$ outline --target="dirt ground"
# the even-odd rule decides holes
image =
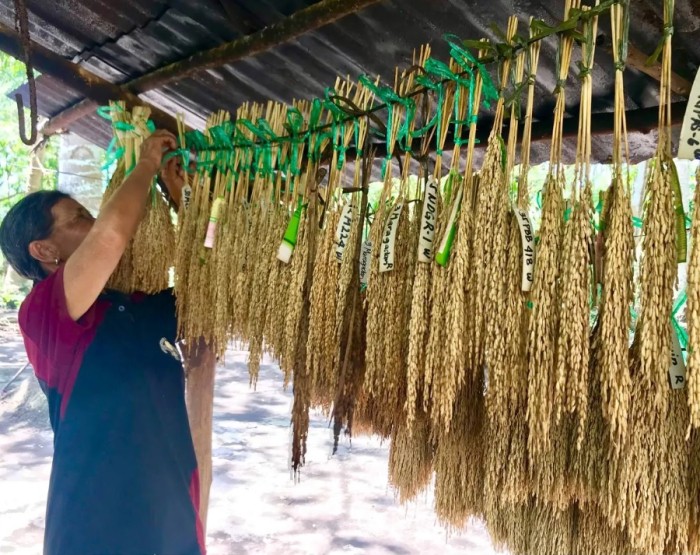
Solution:
[[[488,555],[495,553],[483,525],[476,523],[459,536],[450,536],[434,521],[431,491],[410,506],[399,506],[387,484],[388,445],[375,438],[361,437],[343,443],[337,455],[331,457],[332,437],[327,421],[321,414],[312,414],[307,461],[299,483],[292,481],[287,463],[290,444],[291,393],[283,391],[280,369],[269,359],[262,366],[256,392],[249,390],[245,351],[232,349],[218,370],[215,401],[213,458],[214,472],[208,528],[208,551],[210,555],[249,554],[438,554]],[[45,503],[52,453],[52,437],[43,395],[28,369],[0,401],[0,554],[33,555],[41,553]],[[13,313],[0,313],[0,390],[26,359]]]

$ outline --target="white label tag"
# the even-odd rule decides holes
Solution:
[[[360,260],[359,274],[361,291],[366,290],[369,282],[370,274],[370,270],[372,247],[372,242],[369,240],[365,240],[362,245]]]
[[[403,204],[402,202],[398,202],[392,210],[386,223],[382,238],[379,266],[379,272],[385,272],[393,270],[395,262],[395,242]]]
[[[438,196],[439,192],[438,187],[438,182],[431,176],[428,180],[426,185],[423,206],[418,249],[418,261],[424,263],[430,263],[434,255],[433,250],[436,225],[436,217]]]
[[[190,205],[192,193],[192,189],[190,185],[185,185],[182,190],[182,199],[183,205],[185,209],[188,209]]]
[[[514,211],[519,227],[521,238],[522,271],[521,290],[528,293],[532,288],[534,277],[535,253],[535,245],[532,225],[529,216],[527,212],[514,207]]]
[[[682,351],[676,330],[672,325],[671,336],[671,357],[669,373],[669,377],[671,388],[675,390],[684,388],[686,383],[686,369]]]
[[[700,70],[696,75],[686,109],[681,130],[677,157],[683,159],[696,160],[700,160]]]
[[[335,255],[336,253],[336,259],[338,263],[342,262],[342,257],[347,245],[350,234],[353,215],[353,206],[351,203],[347,203],[342,210],[340,219],[337,227],[335,245],[336,243]]]

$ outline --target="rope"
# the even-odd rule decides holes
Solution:
[[[28,15],[25,0],[14,0],[15,10],[15,25],[20,38],[21,48],[21,58],[25,65],[26,72],[29,90],[30,108],[30,133],[28,138],[26,132],[24,109],[24,102],[21,94],[16,94],[15,99],[17,104],[19,131],[20,138],[25,145],[31,146],[36,142],[38,135],[37,127],[38,123],[38,116],[36,86],[33,66],[30,59],[30,51],[31,45],[30,41]]]

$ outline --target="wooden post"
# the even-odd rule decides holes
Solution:
[[[213,406],[215,373],[216,367],[216,356],[203,339],[193,348],[185,349],[185,362],[187,370],[186,397],[190,425],[198,466],[200,485],[200,517],[205,537],[210,493],[213,475],[212,461]]]

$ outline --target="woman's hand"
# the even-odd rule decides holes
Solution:
[[[177,141],[175,136],[170,132],[166,130],[157,130],[141,144],[139,163],[149,168],[154,175],[160,170],[164,155],[169,151],[177,149]]]
[[[170,198],[177,208],[180,206],[183,188],[186,183],[186,176],[183,168],[181,156],[172,156],[161,169],[159,174],[161,183],[161,187],[165,187]]]

